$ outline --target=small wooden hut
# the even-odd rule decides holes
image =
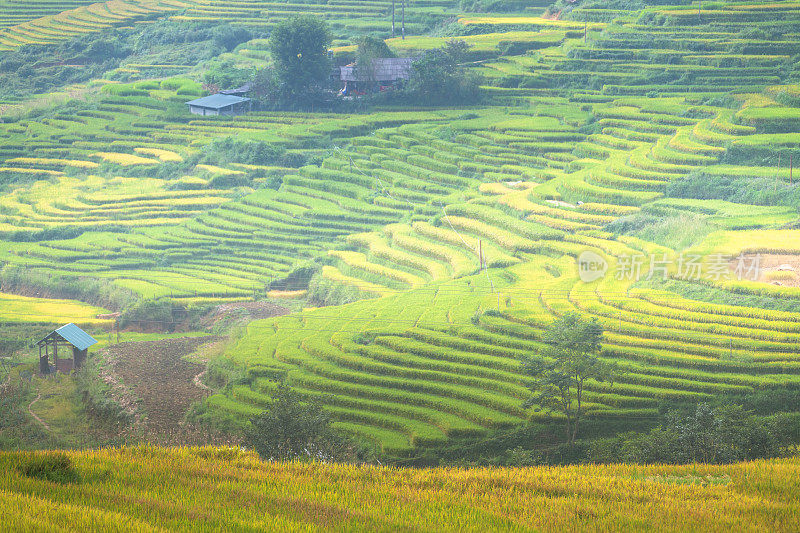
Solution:
[[[397,86],[403,82],[410,79],[412,68],[413,58],[373,58],[370,68],[359,68],[355,63],[340,67],[340,79],[343,84],[340,94],[345,95],[358,95],[373,92],[383,91]]]
[[[36,343],[39,349],[39,368],[41,374],[49,374],[55,372],[67,373],[74,369],[79,369],[87,359],[88,348],[99,342],[72,322],[55,330]],[[72,356],[59,358],[59,346],[65,349],[72,348]],[[52,354],[52,366],[50,362],[50,354]],[[63,350],[62,354],[66,355]]]

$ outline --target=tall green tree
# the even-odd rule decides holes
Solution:
[[[315,90],[326,83],[330,72],[330,62],[328,58],[328,50],[332,39],[326,23],[318,17],[303,15],[291,17],[281,22],[273,29],[269,39],[269,47],[279,84],[279,88],[284,99],[299,101],[308,99]]]
[[[245,435],[247,442],[262,458],[272,460],[298,460],[356,462],[363,462],[372,460],[371,450],[362,446],[357,442],[335,431],[331,426],[331,419],[322,407],[312,402],[303,401],[300,395],[284,384],[279,384],[272,396],[272,401],[267,410],[252,419]]]
[[[530,386],[532,394],[525,405],[562,413],[565,417],[565,426],[567,441],[570,445],[574,444],[577,435],[580,422],[585,413],[584,397],[586,382],[590,380],[613,382],[615,368],[599,359],[603,331],[596,318],[586,320],[576,313],[568,313],[553,322],[542,335],[547,348],[542,355],[523,358],[523,371],[536,379]]]

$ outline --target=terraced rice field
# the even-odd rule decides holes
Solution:
[[[268,293],[269,283],[312,261],[316,284],[351,291],[365,299],[253,323],[227,355],[248,375],[206,400],[211,410],[241,422],[264,409],[277,376],[325,406],[335,416],[337,426],[372,439],[393,455],[412,455],[422,448],[519,424],[536,415],[522,408],[529,381],[519,370],[519,356],[542,350],[541,332],[553,319],[570,311],[597,318],[606,330],[602,356],[623,370],[616,383],[587,385],[590,415],[597,418],[654,417],[659,401],[698,401],[727,394],[800,386],[800,322],[791,308],[800,296],[798,287],[764,281],[726,279],[718,264],[728,267],[741,254],[800,255],[795,208],[664,197],[670,183],[696,173],[788,182],[800,132],[797,80],[789,74],[800,34],[800,8],[791,3],[710,4],[699,19],[689,8],[655,7],[637,13],[573,11],[573,20],[550,21],[528,14],[495,21],[465,15],[461,24],[492,24],[492,32],[468,37],[489,97],[482,107],[350,115],[252,113],[235,119],[181,115],[183,97],[168,85],[110,85],[93,109],[0,125],[0,174],[33,181],[0,198],[0,262],[57,275],[108,278],[143,297],[167,296],[184,301],[242,299]],[[212,139],[231,135],[271,141],[319,157],[322,164],[288,168],[219,164],[196,165],[173,177],[166,170],[190,158]],[[609,224],[636,213],[702,218],[711,231],[686,245],[673,247],[609,231]],[[663,274],[680,278],[675,266],[681,253],[702,255],[705,278],[692,283],[694,297],[670,284],[641,283],[625,266],[637,256],[645,275],[653,257],[671,260]],[[591,283],[581,282],[576,257],[588,250],[606,258],[609,274]],[[761,298],[790,306],[731,305],[700,297],[704,289],[733,298]],[[389,42],[404,53],[441,46],[445,39],[426,37]],[[234,5],[211,3],[185,11],[188,17],[216,16]],[[753,24],[781,34],[769,39],[741,37]],[[247,185],[229,186],[223,177],[249,175]],[[51,228],[69,228],[74,237],[54,240]],[[241,5],[244,22],[252,14]]]
[[[624,276],[616,258],[663,253],[676,260],[680,251],[605,231],[606,224],[644,209],[665,212],[704,213],[720,229],[692,251],[702,253],[709,273],[713,254],[797,254],[797,229],[784,229],[768,240],[761,237],[797,221],[797,213],[789,208],[741,206],[715,201],[662,199],[667,183],[700,169],[711,174],[789,179],[789,168],[731,164],[725,156],[740,146],[779,146],[782,131],[797,131],[785,118],[793,112],[775,96],[795,91],[770,75],[786,58],[757,56],[770,66],[757,78],[737,76],[753,65],[744,58],[718,58],[737,66],[707,68],[701,83],[693,75],[653,88],[619,91],[610,81],[622,72],[595,58],[614,51],[614,31],[632,31],[608,27],[590,48],[602,89],[555,96],[552,87],[564,84],[551,77],[538,89],[496,90],[498,96],[521,107],[451,122],[447,131],[424,124],[408,125],[351,141],[352,161],[362,172],[383,180],[405,176],[421,177],[413,166],[428,168],[435,187],[469,175],[478,181],[463,184],[476,192],[453,197],[424,213],[424,198],[385,187],[385,199],[404,202],[415,210],[410,220],[346,238],[352,252],[332,252],[323,276],[384,298],[335,309],[327,308],[249,325],[248,334],[229,354],[249,369],[251,379],[208,400],[213,407],[246,418],[264,406],[276,375],[281,375],[297,389],[329,407],[342,427],[376,440],[388,453],[407,454],[417,448],[520,423],[532,415],[521,408],[529,379],[519,373],[518,357],[542,349],[538,335],[553,318],[572,311],[598,318],[606,330],[603,359],[618,363],[624,374],[613,387],[595,382],[589,388],[589,408],[593,417],[650,417],[660,400],[693,401],[773,387],[798,386],[798,331],[795,313],[695,301],[675,292],[640,286]],[[689,29],[674,23],[675,32],[639,25],[643,47],[678,50],[687,60],[682,73],[698,70],[681,42]],[[721,278],[703,281],[733,292],[796,298],[795,288]],[[604,255],[609,262],[609,276],[590,285],[579,281],[575,257],[587,249]],[[558,48],[502,60],[568,64],[577,77],[588,75],[577,67],[581,46],[561,58]],[[736,78],[738,110],[709,104],[712,94],[729,91],[715,76]],[[624,72],[652,78],[640,65],[652,64],[646,50]],[[554,72],[534,68],[523,77],[556,76]],[[728,45],[704,53],[713,58]],[[653,46],[652,34],[658,31],[662,42]],[[766,111],[752,112],[757,101]],[[490,268],[480,271],[481,256]]]
[[[107,310],[77,301],[29,297],[10,294],[0,293],[0,324],[51,324],[73,322],[83,325],[110,325],[112,320],[97,318],[101,315],[108,314]]]
[[[294,14],[308,14],[324,18],[338,35],[378,31],[386,32],[391,30],[391,1],[339,1],[332,3],[257,2],[237,0],[110,0],[102,3],[89,0],[67,0],[60,2],[45,0],[11,0],[0,5],[0,52],[29,44],[46,44],[92,32],[98,32],[115,27],[128,27],[166,17],[176,21],[193,22],[229,22],[259,29],[266,29]],[[405,26],[408,33],[421,33],[432,25],[456,14],[451,0],[421,0],[409,5],[406,10],[407,22]],[[396,33],[400,34],[400,15],[398,7]]]

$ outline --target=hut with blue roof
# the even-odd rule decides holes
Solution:
[[[251,109],[252,105],[251,99],[233,95],[220,93],[196,99],[186,103],[191,113],[205,116],[208,115],[224,115],[233,116],[245,113]]]
[[[38,342],[39,352],[39,368],[41,374],[49,374],[55,372],[67,373],[82,366],[86,360],[89,347],[99,342],[72,322],[53,331]],[[66,349],[72,348],[72,357],[59,357],[59,346],[65,349],[62,354],[67,355]],[[49,358],[52,354],[52,366]]]

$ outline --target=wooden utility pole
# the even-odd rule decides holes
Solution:
[[[585,20],[584,29],[584,43],[588,42],[587,41],[587,29],[588,25],[587,20]]]
[[[392,0],[392,38],[396,37],[395,36],[395,0]]]

